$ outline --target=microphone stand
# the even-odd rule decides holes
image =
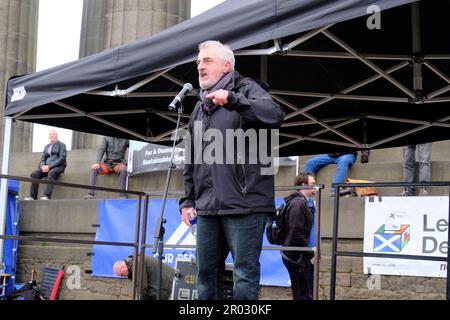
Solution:
[[[160,300],[161,294],[162,272],[162,265],[164,245],[164,235],[165,231],[164,224],[166,223],[166,219],[164,219],[164,211],[170,184],[171,177],[172,171],[176,166],[174,163],[175,152],[175,148],[178,137],[178,132],[180,124],[182,112],[183,112],[183,105],[181,100],[178,107],[178,114],[175,133],[172,147],[170,163],[167,172],[162,204],[160,214],[155,227],[154,239],[153,248],[153,254],[158,253],[157,283],[156,298],[158,300]]]

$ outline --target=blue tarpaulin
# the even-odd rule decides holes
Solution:
[[[99,226],[96,235],[96,240],[103,241],[134,242],[137,205],[137,200],[104,200],[99,202]],[[164,241],[165,245],[184,244],[195,245],[195,237],[190,233],[190,229],[182,222],[178,207],[178,200],[169,198],[166,203],[164,216],[167,220]],[[92,261],[93,276],[115,277],[112,268],[115,261],[120,260],[133,253],[133,247],[126,247],[95,245]],[[261,285],[289,286],[289,276],[282,262],[279,251],[271,251],[262,252],[261,259]],[[146,243],[153,244],[155,224],[159,216],[162,199],[151,199],[149,205]],[[174,267],[178,258],[188,258],[195,255],[195,251],[188,249],[178,249],[164,248],[164,262]],[[276,198],[276,207],[282,203],[283,198]],[[151,248],[146,248],[146,255],[152,255]],[[264,245],[269,245],[268,240],[264,236]],[[227,258],[227,262],[232,262],[231,256]]]
[[[14,180],[8,180],[8,194],[7,199],[6,220],[6,224],[5,235],[18,235],[18,228],[14,228],[14,222],[17,222],[19,217],[19,209],[17,205],[17,214],[16,211],[16,198],[15,198],[18,193],[19,185],[18,181]],[[3,254],[4,273],[13,275],[7,279],[6,296],[9,296],[11,293],[11,289],[14,282],[15,276],[16,265],[17,255],[17,251],[15,251],[15,244],[14,240],[5,240],[4,243]],[[3,266],[3,264],[0,268],[0,270]]]

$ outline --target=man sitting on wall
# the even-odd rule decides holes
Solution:
[[[91,165],[90,180],[90,185],[95,187],[98,175],[116,173],[119,175],[119,187],[122,191],[126,189],[127,170],[126,156],[126,152],[129,146],[129,140],[125,139],[109,137],[104,137],[98,152],[95,163]],[[89,190],[87,194],[82,198],[87,199],[94,199],[94,190]],[[126,199],[126,193],[120,193],[118,199]]]
[[[47,177],[48,181],[56,181],[60,175],[64,172],[67,165],[66,159],[67,153],[65,144],[58,140],[58,135],[56,130],[49,130],[49,139],[50,143],[45,146],[39,164],[38,169],[31,173],[31,178],[40,179]],[[25,200],[37,200],[39,184],[37,183],[32,183],[30,190],[30,197],[23,198]],[[46,186],[43,197],[39,198],[42,200],[50,200],[54,186],[53,184],[46,184]]]

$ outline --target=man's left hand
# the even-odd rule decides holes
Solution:
[[[216,105],[223,106],[227,104],[228,102],[228,98],[229,92],[226,90],[221,89],[210,93],[207,95],[206,96],[207,99],[211,99],[214,104]]]
[[[41,171],[45,173],[49,172],[49,166],[48,165],[44,165],[43,167],[42,165]]]

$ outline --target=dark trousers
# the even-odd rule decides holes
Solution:
[[[289,261],[283,258],[283,262],[290,276],[291,281],[291,285],[293,296],[293,300],[313,300],[313,288],[314,266],[311,264],[310,259],[305,259],[303,267],[297,264]]]
[[[31,173],[31,178],[40,179],[45,178],[43,177],[48,177],[48,181],[56,181],[60,174],[64,172],[65,168],[66,167],[59,166],[61,167],[55,167],[49,170],[49,172],[47,173],[42,172],[40,168],[36,170]],[[32,183],[30,189],[30,195],[33,199],[37,199],[38,193],[39,184],[37,183]],[[46,187],[44,192],[44,196],[51,198],[54,186],[53,184],[46,184]]]
[[[118,174],[119,178],[119,189],[124,190],[126,189],[127,173],[127,169],[126,165],[120,164],[116,164],[117,170],[109,171],[105,172],[103,166],[98,169],[91,169],[90,174],[90,180],[89,182],[91,186],[96,186],[97,178],[99,174],[110,174],[115,172]],[[89,190],[88,193],[94,195],[96,191],[92,190]],[[121,196],[126,196],[126,194],[122,193],[118,195]]]
[[[264,228],[267,215],[262,213],[247,214],[197,216],[197,239],[196,250],[198,271],[197,284],[199,300],[223,300],[223,278],[225,266],[225,261],[230,251],[233,257],[233,300],[258,300],[260,276],[260,265],[259,261],[262,247]]]

